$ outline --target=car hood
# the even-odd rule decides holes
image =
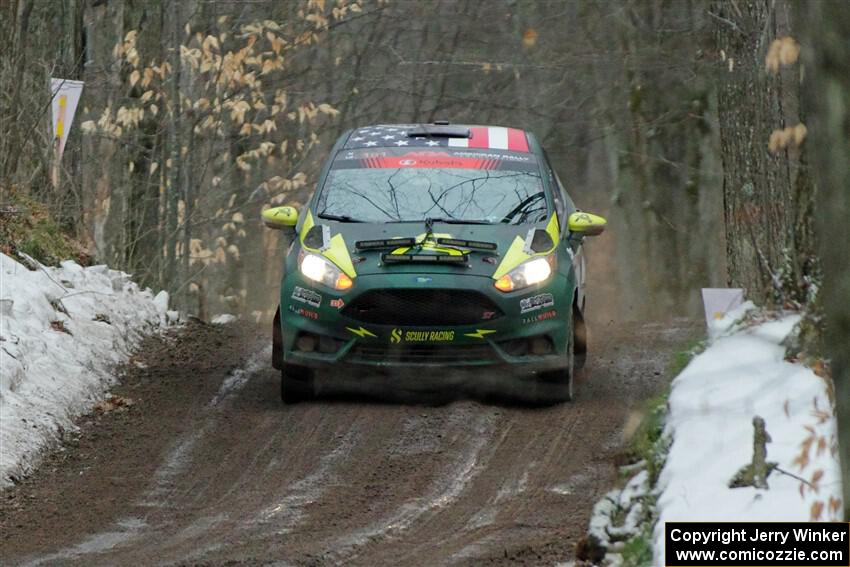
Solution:
[[[329,226],[331,238],[341,234],[357,276],[380,274],[428,274],[441,273],[497,277],[535,254],[551,252],[557,240],[557,219],[553,216],[550,220],[534,224],[512,225],[499,224],[485,225],[465,225],[434,222],[431,236],[426,238],[426,223],[390,223],[386,224],[346,223],[316,219],[320,223]],[[356,242],[395,238],[414,238],[417,243],[425,242],[421,254],[445,254],[445,245],[435,242],[438,237],[495,244],[495,249],[488,250],[459,246],[449,246],[468,252],[469,261],[464,264],[447,264],[407,262],[401,263],[384,263],[381,255],[391,252],[395,248],[371,249],[365,250],[357,247]],[[532,250],[527,247],[533,240],[535,245]]]

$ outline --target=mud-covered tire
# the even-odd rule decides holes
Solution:
[[[311,400],[315,398],[314,379],[312,370],[308,368],[284,363],[281,372],[281,399],[284,404],[293,404]]]
[[[573,365],[575,370],[581,370],[585,365],[587,353],[587,345],[588,341],[587,332],[587,327],[582,314],[574,303],[573,308],[572,330],[574,345],[573,347],[574,359]]]
[[[273,320],[272,339],[272,367],[278,370],[282,370],[283,366],[282,329],[281,331],[280,308],[278,307]]]
[[[575,338],[573,330],[576,317],[572,317],[568,342],[566,346],[565,365],[561,368],[541,373],[538,377],[540,387],[538,390],[542,396],[541,402],[550,402],[555,403],[572,401],[574,397],[573,386],[575,370]]]

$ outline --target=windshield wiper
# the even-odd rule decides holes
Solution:
[[[362,220],[354,218],[348,215],[339,215],[324,213],[319,213],[318,217],[323,219],[332,220],[349,223],[358,223],[367,222]]]
[[[425,220],[426,222],[430,221],[431,224],[435,223],[458,224],[466,224],[485,225],[492,224],[490,221],[474,219],[465,219],[443,218],[430,218]]]
[[[431,225],[435,223],[458,224],[466,224],[485,225],[494,224],[489,221],[473,219],[436,218],[429,218],[414,220],[402,220],[384,221],[388,224],[413,223],[426,223],[426,225]]]

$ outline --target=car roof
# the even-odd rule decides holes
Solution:
[[[447,147],[486,150],[498,150],[531,153],[528,134],[521,129],[497,126],[451,124],[443,121],[430,124],[383,124],[360,127],[351,131],[342,149],[422,147]]]

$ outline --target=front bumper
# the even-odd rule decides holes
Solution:
[[[522,366],[523,370],[533,372],[564,367],[572,304],[572,281],[558,272],[544,285],[506,294],[495,289],[491,278],[448,274],[363,275],[358,277],[352,289],[342,293],[311,283],[296,273],[285,278],[281,290],[281,321],[283,356],[287,363],[315,367],[347,364],[376,367],[476,367],[498,365]],[[352,306],[361,305],[367,294],[384,293],[395,301],[402,297],[404,302],[391,304],[398,312],[399,323],[394,323],[387,314],[369,310],[352,310]],[[474,313],[476,297],[481,303],[481,320],[469,320]],[[425,298],[419,303],[414,303],[417,297]]]

